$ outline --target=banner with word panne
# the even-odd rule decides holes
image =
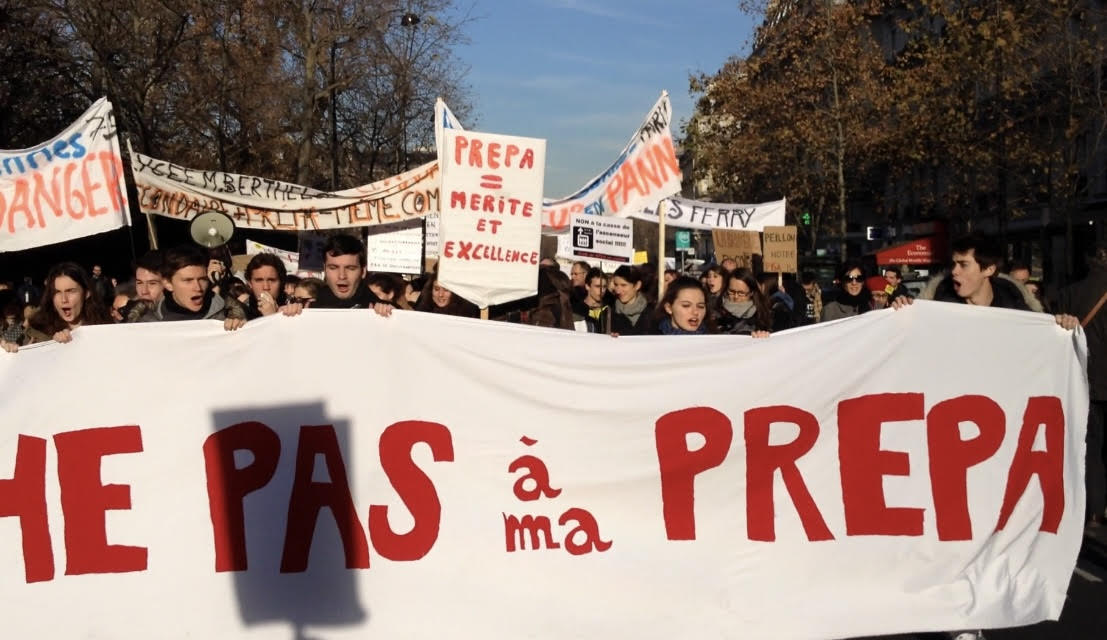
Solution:
[[[682,175],[676,156],[670,128],[672,111],[668,93],[664,92],[615,162],[605,171],[594,178],[574,194],[558,199],[546,199],[543,204],[543,233],[562,233],[568,231],[572,215],[580,213],[611,216],[628,216],[649,207],[655,207],[659,200],[680,191]]]
[[[483,308],[536,294],[541,234],[541,201],[545,164],[545,140],[452,129],[443,132],[442,189],[442,210],[440,220],[438,279],[447,289]]]
[[[101,98],[59,135],[44,143],[21,150],[0,150],[0,252],[14,251],[57,243],[116,229],[130,223],[127,196],[122,164],[111,103],[105,98]]]
[[[387,319],[367,311],[314,311],[253,321],[234,333],[211,321],[80,327],[69,344],[50,343],[0,355],[0,387],[21,389],[0,397],[5,429],[0,445],[0,590],[5,638],[266,639],[445,638],[827,638],[1028,624],[1060,615],[1083,532],[1083,444],[1088,401],[1081,359],[1084,338],[1058,328],[1050,315],[918,301],[913,305],[754,339],[726,336],[616,338],[399,311]],[[120,353],[135,353],[172,377],[151,394],[118,383],[133,367]],[[312,370],[286,385],[279,372]],[[870,357],[840,357],[846,343]]]
[[[669,198],[663,201],[666,212],[666,225],[682,228],[712,230],[734,230],[761,231],[767,226],[785,226],[786,200],[782,200],[757,204],[727,204],[675,198]],[[631,214],[634,218],[658,222],[657,204],[655,203]]]
[[[234,219],[236,227],[273,230],[308,231],[380,225],[414,219],[438,210],[439,179],[437,162],[430,162],[395,176],[366,185],[333,193],[271,179],[245,175],[187,168],[132,151],[131,167],[138,191],[139,207],[142,212],[188,221],[204,211],[220,211]]]

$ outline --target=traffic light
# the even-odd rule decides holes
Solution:
[[[809,211],[804,211],[800,217],[801,222],[803,226],[811,226],[811,215]]]

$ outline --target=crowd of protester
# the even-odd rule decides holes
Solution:
[[[121,282],[109,279],[98,264],[87,269],[70,261],[50,268],[41,288],[28,276],[18,285],[0,282],[0,347],[15,353],[20,347],[46,341],[68,342],[81,325],[211,319],[223,322],[226,330],[235,330],[256,319],[274,314],[295,315],[306,309],[372,309],[383,316],[398,308],[475,319],[481,310],[439,283],[436,271],[408,280],[396,274],[366,272],[366,249],[357,237],[335,234],[326,244],[323,279],[301,278],[287,272],[283,261],[271,254],[255,254],[240,274],[234,273],[226,250],[208,250],[192,245],[144,254]],[[721,334],[767,337],[776,332],[809,324],[844,319],[888,307],[901,308],[913,299],[896,268],[869,274],[861,262],[846,261],[825,289],[810,272],[799,275],[758,273],[731,260],[707,267],[697,278],[670,270],[664,273],[664,287],[658,287],[656,266],[621,266],[609,274],[585,262],[574,263],[566,275],[553,259],[541,262],[535,296],[489,309],[489,319],[619,336]],[[1054,307],[1058,324],[1068,329],[1084,323],[1090,349],[1089,374],[1092,404],[1088,434],[1089,453],[1103,451],[1103,423],[1107,408],[1107,376],[1102,371],[1107,325],[1107,312],[1097,313],[1107,295],[1107,245],[1098,245],[1087,259],[1092,271],[1088,278],[1063,290],[1048,304],[1026,265],[1014,264],[1003,274],[1003,257],[996,242],[974,235],[954,241],[952,268],[929,279],[919,298],[1041,312]],[[1089,526],[1101,526],[1107,506],[1107,477],[1101,455],[1089,455],[1088,474]]]

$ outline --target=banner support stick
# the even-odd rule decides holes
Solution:
[[[151,250],[158,250],[158,245],[155,225],[153,217],[150,213],[145,213],[148,225],[148,237]],[[128,156],[129,162],[132,162],[132,173],[133,175],[134,152],[129,137],[127,140]]]
[[[665,283],[664,279],[665,269],[665,246],[666,224],[665,226],[666,211],[664,206],[666,201],[663,197],[658,203],[657,208],[659,229],[658,250],[658,271],[657,275],[658,281],[658,295],[657,300],[660,301],[664,295],[664,287]]]
[[[485,307],[480,309],[480,319],[483,320],[488,320],[489,318],[489,307]]]

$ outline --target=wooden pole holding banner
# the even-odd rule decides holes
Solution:
[[[488,320],[489,318],[489,308],[487,307],[483,307],[485,308],[480,309],[480,319],[483,320]]]
[[[158,245],[155,225],[153,217],[150,213],[145,213],[148,224],[148,237],[151,249],[155,250],[159,249]],[[134,152],[129,137],[127,143],[129,159],[132,164],[132,172],[134,165]]]
[[[664,289],[665,283],[664,279],[665,271],[665,245],[666,227],[665,223],[666,213],[665,205],[666,199],[662,198],[658,203],[657,208],[659,229],[658,252],[658,302],[664,297]]]

